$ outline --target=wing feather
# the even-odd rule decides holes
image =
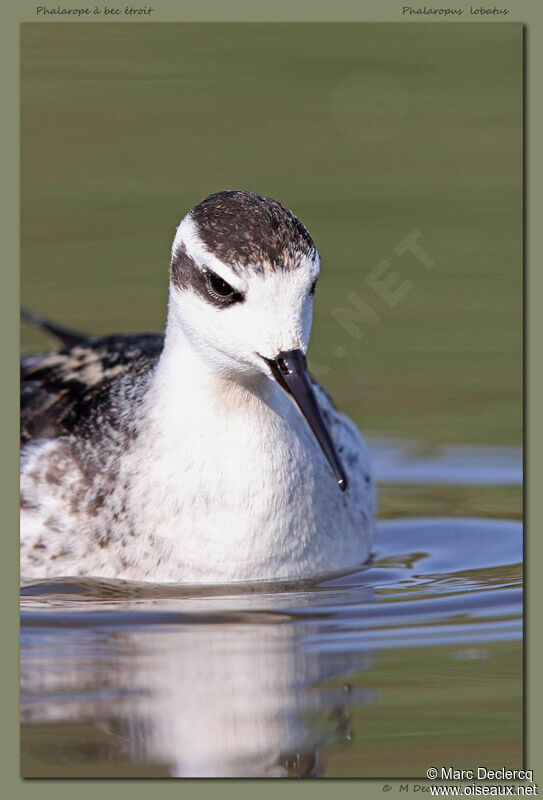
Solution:
[[[107,405],[108,396],[116,382],[125,376],[133,376],[135,380],[149,371],[157,362],[163,347],[163,336],[156,334],[120,335],[82,340],[73,345],[45,355],[32,355],[21,360],[21,444],[36,438],[56,438],[84,425],[98,403]]]

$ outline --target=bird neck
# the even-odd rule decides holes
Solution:
[[[260,425],[262,415],[271,409],[284,414],[286,409],[290,409],[291,404],[284,391],[262,372],[245,372],[233,369],[229,372],[217,367],[212,358],[205,350],[195,344],[170,312],[168,319],[163,351],[153,377],[150,396],[153,414],[156,419],[167,419],[169,415],[188,414],[192,420],[213,415],[232,418],[255,416]]]

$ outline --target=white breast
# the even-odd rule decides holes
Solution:
[[[130,507],[133,518],[138,519],[139,535],[134,545],[139,548],[137,562],[142,568],[161,551],[161,563],[153,567],[154,579],[210,582],[280,578],[287,579],[352,568],[363,563],[368,554],[371,541],[374,502],[367,457],[360,435],[342,416],[334,412],[334,434],[347,459],[356,459],[356,473],[350,475],[350,489],[345,493],[340,492],[334,478],[304,419],[284,392],[264,378],[265,392],[229,391],[223,383],[215,392],[215,402],[200,403],[195,393],[187,393],[172,414],[172,403],[157,404],[149,415],[150,421],[137,446],[123,461],[121,482],[130,487]],[[128,578],[137,578],[138,574],[123,574]]]

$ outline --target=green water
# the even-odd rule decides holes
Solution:
[[[330,748],[328,776],[363,775],[370,777],[424,776],[429,765],[446,763],[463,764],[469,769],[488,763],[522,764],[522,740],[519,734],[522,724],[522,706],[518,688],[522,681],[522,661],[519,643],[493,645],[482,659],[477,658],[477,650],[466,649],[466,659],[455,659],[451,648],[436,648],[394,653],[382,660],[359,681],[366,687],[378,686],[381,701],[377,706],[368,708],[353,729],[353,744],[350,749],[337,744]],[[495,701],[499,695],[500,700],[498,709]]]
[[[522,665],[521,648],[518,643],[493,644],[483,650],[465,649],[466,659],[454,659],[454,648],[437,648],[390,652],[373,667],[349,678],[349,685],[367,692],[375,691],[378,700],[361,709],[351,709],[351,721],[348,738],[340,735],[321,750],[321,761],[327,777],[400,777],[423,778],[429,766],[451,763],[470,770],[482,765],[496,769],[503,765],[520,770],[522,763]],[[23,727],[21,774],[28,777],[170,777],[169,764],[141,762],[119,754],[111,756],[112,744],[119,735],[113,723],[99,724],[93,720],[76,723],[40,723]],[[319,721],[323,727],[334,728],[329,708]],[[343,685],[330,686],[339,693]]]

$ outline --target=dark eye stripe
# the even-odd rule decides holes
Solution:
[[[208,269],[204,270],[199,269],[195,262],[187,253],[184,246],[180,245],[172,258],[170,269],[172,285],[179,290],[191,290],[198,294],[202,299],[218,308],[224,309],[236,303],[242,302],[245,298],[243,294],[234,290],[215,273]],[[222,295],[211,286],[210,279],[211,274],[216,279],[222,282],[217,288],[224,291],[222,284],[234,293]]]

